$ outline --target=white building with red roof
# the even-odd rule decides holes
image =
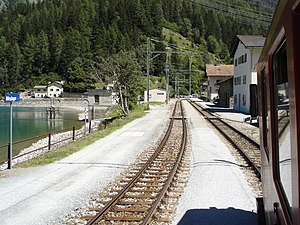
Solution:
[[[206,73],[208,80],[208,100],[212,102],[217,99],[219,98],[219,87],[214,84],[218,83],[223,80],[233,77],[234,71],[234,66],[232,65],[221,65],[207,64],[206,67]]]

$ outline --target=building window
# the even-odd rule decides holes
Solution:
[[[246,104],[246,95],[243,95],[243,106],[247,105]]]
[[[238,61],[236,58],[235,62],[235,66],[237,66],[237,64],[242,64],[246,62],[247,62],[247,54],[243,54],[242,56],[238,57]]]
[[[50,89],[51,92],[53,92],[53,89]]]
[[[246,75],[243,75],[243,84],[246,84]]]
[[[162,93],[157,93],[157,95],[164,95],[163,91]]]
[[[240,85],[241,83],[241,77],[238,77],[234,78],[234,85]]]
[[[234,95],[234,105],[237,105],[237,95]]]

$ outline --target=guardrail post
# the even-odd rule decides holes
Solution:
[[[75,126],[73,126],[73,134],[72,139],[74,142],[75,138]]]
[[[49,137],[48,140],[48,150],[52,149],[51,148],[51,133],[49,133],[48,136]]]
[[[10,148],[10,144],[12,143],[8,143],[8,169],[12,169],[12,158]]]

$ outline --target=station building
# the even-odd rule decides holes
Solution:
[[[257,113],[257,97],[256,93],[257,85],[257,78],[256,65],[258,61],[260,55],[265,41],[265,37],[261,36],[251,35],[237,35],[235,42],[235,45],[233,49],[234,57],[234,66],[233,89],[233,94],[234,102],[233,106],[234,110],[255,116]]]

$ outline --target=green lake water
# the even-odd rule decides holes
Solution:
[[[46,108],[38,108],[12,107],[13,125],[12,123],[13,130],[13,142],[19,141],[51,132],[60,130],[65,129],[69,129],[71,130],[73,126],[83,125],[83,122],[78,121],[77,117],[78,111],[73,109],[60,109],[56,114],[56,119],[48,119],[48,116]],[[0,107],[0,162],[6,160],[7,158],[8,147],[2,145],[7,145],[9,142],[9,129],[10,107]],[[38,140],[32,140],[25,143],[13,145],[13,155],[18,154],[20,150],[31,145],[31,143]]]

